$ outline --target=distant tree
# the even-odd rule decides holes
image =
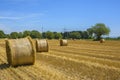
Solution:
[[[48,31],[45,33],[45,37],[49,39],[53,39],[54,37],[54,36],[53,32]]]
[[[120,36],[118,37],[116,38],[120,40]]]
[[[83,39],[88,39],[89,37],[89,33],[87,31],[83,31],[82,33]]]
[[[36,30],[32,30],[30,34],[31,37],[34,38],[41,38],[41,36],[42,36],[40,32]]]
[[[10,38],[10,34],[5,34],[6,39],[7,38]]]
[[[58,32],[54,33],[54,38],[57,39],[61,39],[62,38],[62,34],[60,33],[56,33]]]
[[[5,35],[4,31],[0,30],[0,38],[5,38]]]
[[[21,32],[18,33],[18,38],[23,38],[23,33]]]
[[[93,29],[92,28],[88,28],[87,30],[89,37],[89,38],[93,38]]]
[[[62,34],[62,35],[64,39],[68,39],[70,35],[70,32],[65,32],[63,33]]]
[[[76,31],[80,33],[80,34],[82,40],[84,38],[83,31]]]
[[[73,31],[75,32],[70,32],[70,33],[69,37],[73,39],[80,39],[81,37],[80,33],[78,32],[77,32]]]
[[[19,35],[18,32],[11,32],[10,34],[10,38],[14,39],[18,38]]]
[[[96,39],[94,40],[100,40],[102,35],[108,35],[110,32],[110,30],[105,24],[101,23],[97,23],[96,25],[92,27],[93,31],[94,35],[95,33],[95,37]]]
[[[31,36],[30,35],[31,33],[32,32],[27,30],[23,32],[23,37]]]
[[[46,37],[46,32],[42,32],[42,38],[45,39]]]

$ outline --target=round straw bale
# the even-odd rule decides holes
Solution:
[[[49,51],[49,47],[48,43],[46,39],[42,39],[40,40],[36,40],[36,48],[37,52],[48,52]]]
[[[67,46],[68,45],[68,41],[64,39],[61,39],[60,42],[60,46]]]
[[[105,41],[105,39],[101,39],[100,42],[100,43],[104,43]]]
[[[27,64],[34,64],[35,62],[35,55],[36,51],[35,50],[34,45],[30,37],[26,37],[28,38],[18,39],[16,39],[6,40],[6,51],[8,64],[12,65],[10,66],[15,66]]]

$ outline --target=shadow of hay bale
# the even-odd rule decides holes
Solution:
[[[3,70],[1,69],[6,69],[10,67],[10,65],[6,63],[2,63],[4,64],[0,64],[0,69]]]
[[[33,66],[32,64],[25,64],[21,65],[11,66],[14,68],[22,67],[26,67]]]

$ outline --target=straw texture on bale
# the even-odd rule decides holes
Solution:
[[[10,66],[15,66],[27,64],[34,64],[35,62],[35,55],[36,51],[35,50],[34,45],[30,37],[26,37],[28,38],[18,39],[16,39],[6,40],[6,51],[8,64],[12,65]]]
[[[101,39],[100,42],[100,43],[104,43],[105,41],[105,39]]]
[[[61,39],[60,42],[60,46],[67,46],[68,45],[68,41],[64,39]]]
[[[36,48],[37,52],[48,52],[49,51],[49,47],[48,43],[46,39],[42,39],[40,40],[36,40]]]

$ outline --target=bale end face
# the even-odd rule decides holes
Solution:
[[[32,42],[30,38],[25,38],[21,39],[16,39],[6,40],[6,51],[8,64],[12,66],[16,66],[30,64],[34,64],[35,62],[35,52],[36,52]]]
[[[60,46],[67,46],[68,45],[68,41],[66,40],[61,39],[60,42]]]
[[[36,40],[36,51],[39,52],[48,52],[49,51],[49,47],[48,43],[46,39],[42,39],[40,40]]]

